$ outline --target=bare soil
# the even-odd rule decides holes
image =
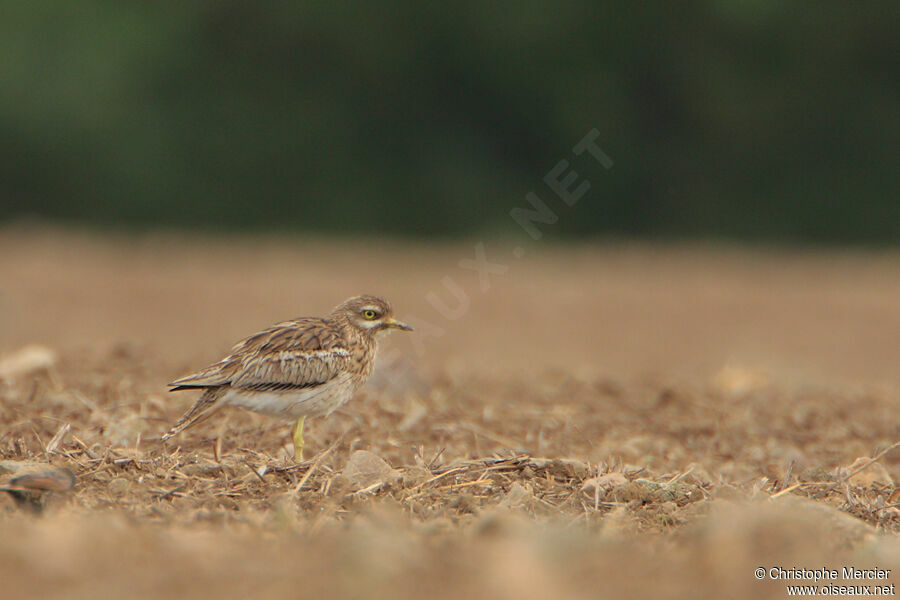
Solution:
[[[784,598],[791,584],[892,585],[900,566],[900,375],[900,255],[893,253],[621,244],[532,247],[518,259],[501,240],[486,244],[489,258],[508,270],[483,278],[458,264],[473,257],[476,240],[451,244],[414,244],[379,240],[200,238],[171,234],[101,236],[20,226],[0,231],[0,487],[22,488],[21,473],[74,473],[77,482],[70,491],[0,493],[0,577],[5,595],[55,598],[134,597],[429,597],[556,598],[615,597]],[[307,462],[290,459],[289,423],[228,408],[162,445],[158,436],[196,399],[192,393],[167,394],[165,383],[219,358],[238,339],[281,319],[326,312],[336,303],[356,293],[383,294],[418,331],[388,338],[375,376],[355,400],[327,419],[307,422]],[[892,568],[885,578],[862,581],[772,580],[769,568]]]

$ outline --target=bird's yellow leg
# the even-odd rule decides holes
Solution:
[[[295,453],[295,462],[302,462],[303,449],[304,445],[303,431],[305,419],[305,416],[299,418],[292,430],[292,434]]]

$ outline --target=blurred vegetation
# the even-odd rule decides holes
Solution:
[[[553,235],[698,236],[809,242],[896,243],[900,238],[898,143],[900,139],[898,4],[892,0],[865,3],[740,0],[665,2],[458,3],[282,2],[35,2],[4,2],[0,16],[0,221],[29,216],[104,226],[238,228],[426,235],[495,232],[514,227],[508,213],[532,190],[561,214]],[[568,210],[542,182],[544,175],[562,158],[593,183],[589,195]],[[575,158],[570,148],[594,127],[615,166],[607,172],[586,154]]]

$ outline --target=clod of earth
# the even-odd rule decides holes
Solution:
[[[400,473],[395,470],[383,459],[370,451],[358,450],[352,454],[342,472],[343,477],[347,480],[352,490],[356,492],[365,491],[373,491],[387,485],[392,485],[401,479]]]
[[[0,485],[0,491],[8,493],[18,506],[38,513],[42,511],[50,494],[54,492],[62,492],[71,490],[76,482],[75,476],[70,469],[57,467],[44,463],[9,461],[1,461],[0,466],[0,474],[9,474],[13,476],[4,484]]]

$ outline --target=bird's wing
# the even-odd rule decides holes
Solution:
[[[311,387],[327,382],[346,369],[351,357],[344,340],[338,331],[323,319],[306,318],[279,324],[239,342],[225,359],[196,373],[175,381],[171,385],[178,389],[218,386],[228,384],[236,388],[263,391]]]

